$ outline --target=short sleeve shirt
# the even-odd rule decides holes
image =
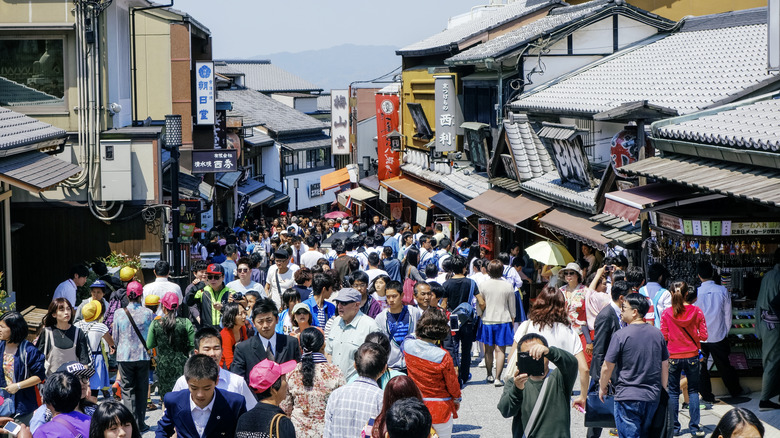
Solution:
[[[662,362],[670,357],[661,331],[650,324],[631,324],[626,327],[614,333],[604,360],[616,364],[618,379],[616,388],[615,401],[651,401],[660,399],[661,385]]]
[[[448,310],[454,310],[459,305],[468,300],[472,283],[474,283],[474,296],[479,295],[479,290],[476,284],[470,278],[465,277],[463,278],[452,278],[446,281],[443,286],[445,289],[444,298],[447,298],[447,304]]]

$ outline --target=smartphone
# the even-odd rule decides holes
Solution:
[[[614,271],[614,265],[606,265],[604,271],[606,272],[610,272]]]
[[[459,320],[457,315],[451,314],[450,317],[450,327],[451,331],[459,331]]]
[[[21,429],[20,425],[11,421],[8,421],[3,428],[4,431],[12,435],[13,436],[17,436]]]
[[[544,365],[543,358],[538,359],[538,360],[531,357],[528,352],[524,352],[518,351],[517,358],[517,368],[520,374],[527,374],[530,376],[544,376]]]

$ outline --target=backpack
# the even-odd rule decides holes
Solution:
[[[267,253],[264,247],[259,243],[257,243],[254,247],[252,253],[253,254],[260,254],[261,258],[259,265],[260,268],[264,268],[268,267],[268,260]]]
[[[113,321],[115,312],[122,307],[122,300],[112,297],[109,302],[104,318],[104,323],[108,328],[109,332],[113,337],[112,329]],[[124,288],[119,290],[124,291]]]
[[[420,272],[424,273],[425,271],[425,267],[430,264],[434,264],[438,267],[439,257],[436,251],[432,251],[432,255],[431,257],[424,260],[421,259],[420,263],[419,263],[417,268]]]
[[[472,301],[474,297],[475,281],[470,279],[470,291],[468,300],[458,305],[451,313],[458,316],[460,326],[473,324],[477,320],[477,316]]]

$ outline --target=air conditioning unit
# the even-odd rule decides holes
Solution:
[[[101,201],[128,201],[132,200],[132,175],[131,142],[128,140],[111,140],[100,142]]]

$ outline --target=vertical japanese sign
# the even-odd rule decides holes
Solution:
[[[226,121],[227,117],[226,115],[226,111],[220,110],[215,112],[216,116],[214,126],[214,149],[222,149],[227,147],[227,136]]]
[[[434,76],[435,80],[435,106],[436,110],[435,123],[436,142],[435,149],[438,152],[448,152],[457,150],[457,138],[458,128],[460,124],[459,117],[459,106],[455,89],[453,76]]]
[[[349,96],[348,90],[331,90],[331,128],[332,150],[332,155],[348,155],[350,152],[350,144],[349,140],[350,134],[350,128],[349,119],[350,113],[348,101]]]
[[[487,253],[488,258],[492,257],[494,244],[492,243],[494,242],[495,224],[489,221],[484,219],[480,219],[478,226],[478,242],[480,246],[485,248]]]
[[[213,62],[196,62],[196,79],[195,83],[196,91],[196,125],[215,125],[215,88]]]
[[[393,152],[391,149],[391,140],[386,136],[390,133],[399,129],[399,95],[386,95],[378,94],[375,96],[376,106],[377,136],[378,152],[378,177],[379,181],[400,176],[400,161],[399,152]]]

